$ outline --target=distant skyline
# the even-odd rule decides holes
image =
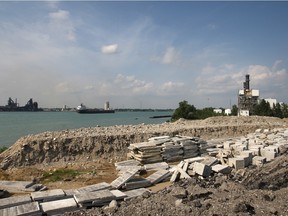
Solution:
[[[31,98],[39,103],[39,107],[77,107],[81,102],[90,107],[103,107],[105,101],[109,101],[112,108],[177,108],[180,101],[186,100],[198,108],[211,106],[227,108],[237,103],[238,90],[242,89],[246,74],[250,74],[250,88],[260,90],[260,98],[275,98],[279,102],[288,103],[288,22],[288,1],[256,1],[252,2],[226,1],[183,1],[179,2],[173,1],[110,1],[5,1],[0,3],[0,105],[5,105],[9,97],[16,99],[23,106]]]

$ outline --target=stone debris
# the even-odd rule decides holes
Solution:
[[[148,142],[136,143],[131,144],[128,148],[130,151],[128,154],[130,159],[134,159],[142,163],[142,164],[146,164],[164,161],[167,162],[173,162],[182,160],[188,158],[195,157],[199,155],[201,151],[205,151],[207,148],[207,142],[196,137],[178,136],[173,137],[165,136],[160,137],[153,137],[148,140]]]
[[[77,203],[74,198],[70,198],[66,199],[58,200],[53,201],[40,203],[40,208],[41,206],[42,211],[46,213],[46,215],[51,215],[62,214],[66,212],[74,211],[78,209]]]
[[[162,181],[163,181],[171,176],[171,173],[167,170],[163,170],[161,169],[157,171],[151,175],[146,178],[146,181],[147,179],[150,183],[151,181],[151,184],[156,184]]]
[[[56,189],[52,190],[42,191],[36,192],[32,192],[31,195],[32,200],[35,201],[44,202],[56,200],[60,199],[65,198],[66,194],[65,193],[62,189]]]
[[[15,206],[2,209],[0,209],[0,215],[3,216],[14,216],[18,215],[25,216],[41,216],[42,214],[42,213],[39,206],[38,202],[31,202],[29,203],[23,204]]]
[[[189,179],[193,176],[209,177],[215,173],[220,173],[224,175],[243,169],[248,166],[252,165],[260,166],[281,154],[281,149],[288,146],[288,129],[282,128],[277,129],[267,130],[259,129],[252,133],[240,138],[219,141],[205,142],[195,138],[178,136],[171,138],[167,136],[152,138],[144,143],[132,144],[128,147],[131,151],[136,152],[133,160],[119,162],[115,164],[121,175],[110,184],[105,182],[76,189],[64,191],[59,189],[54,190],[31,192],[31,196],[24,196],[5,198],[1,199],[0,206],[0,215],[55,215],[74,210],[80,207],[86,208],[91,207],[107,206],[111,203],[117,206],[117,201],[128,200],[138,196],[143,196],[152,192],[145,188],[163,181],[169,181],[174,182],[181,178]],[[0,185],[0,189],[7,188],[15,186],[16,190],[32,187],[32,182],[8,182],[2,181]],[[182,159],[177,165],[170,165],[163,161],[152,164],[145,164],[144,161],[152,162],[157,157],[155,155],[159,153],[159,148],[162,160],[174,159],[180,155]],[[141,170],[156,171],[145,179],[135,175]],[[188,155],[193,155],[197,148],[197,155],[190,158],[184,158]],[[186,196],[185,190],[181,195]],[[117,189],[123,189],[126,191],[121,191]],[[176,153],[171,153],[175,150]]]
[[[44,187],[44,186],[40,184],[35,184],[35,182],[33,181],[0,181],[0,189],[5,190],[6,190],[13,193],[24,192],[31,192],[39,190]],[[36,187],[34,186],[36,185]]]
[[[0,205],[0,209],[16,206],[24,204],[29,203],[32,201],[30,196],[29,195],[25,195],[23,196],[19,196],[11,197],[3,199],[1,199]]]
[[[117,189],[118,189],[136,174],[139,170],[139,169],[134,167],[132,168],[127,170],[120,176],[111,183],[111,186]]]

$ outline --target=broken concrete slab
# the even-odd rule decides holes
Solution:
[[[195,162],[193,166],[193,170],[195,173],[204,177],[206,177],[210,176],[211,172],[211,167],[208,166],[199,162]]]
[[[101,183],[95,184],[83,187],[73,190],[74,193],[79,193],[92,192],[102,190],[108,189],[106,190],[112,189],[112,186],[109,184],[105,182],[103,182]]]
[[[52,189],[54,190],[40,191],[36,192],[32,192],[31,195],[32,200],[40,202],[43,202],[57,200],[65,198],[66,194],[65,193],[62,189]]]
[[[146,180],[150,181],[152,185],[153,184],[156,184],[162,181],[167,179],[167,178],[171,176],[171,173],[167,170],[159,170],[157,171],[146,178]]]
[[[75,211],[78,207],[78,206],[74,198],[67,198],[69,199],[64,199],[40,203],[40,206],[43,212],[47,215],[58,215],[62,214],[66,212]]]
[[[215,173],[229,174],[231,171],[232,170],[231,167],[227,166],[229,165],[215,164],[217,165],[214,165],[211,167],[212,171],[217,172]]]
[[[213,157],[209,157],[205,158],[202,162],[201,160],[201,163],[211,167],[212,166],[220,162],[219,161],[217,158]]]
[[[252,160],[252,164],[257,166],[264,165],[262,164],[266,163],[266,158],[261,156],[254,156]]]
[[[124,197],[124,201],[129,200],[136,197],[143,195],[145,193],[150,193],[152,192],[148,189],[144,188],[141,188],[137,189],[123,192],[128,196],[125,199]]]
[[[15,196],[1,199],[0,202],[0,209],[11,207],[24,204],[29,203],[33,202],[32,201],[30,195],[24,195],[22,196]]]
[[[39,206],[38,202],[32,202],[28,203],[20,205],[7,208],[1,209],[0,210],[0,215],[3,216],[37,216],[41,216],[42,214],[42,213]]]
[[[128,196],[123,192],[119,190],[111,190],[110,192],[115,196],[115,200],[122,200],[126,197]]]
[[[168,169],[169,167],[169,165],[165,162],[160,162],[158,163],[146,164],[145,163],[144,168],[146,171],[151,170],[164,169]]]
[[[134,168],[130,169],[126,171],[120,176],[111,183],[111,186],[117,189],[118,189],[124,184],[138,172],[140,170],[137,168]]]
[[[99,191],[93,192],[74,194],[74,198],[79,205],[83,207],[86,207],[99,206],[103,205],[109,201],[109,202],[114,199],[116,198],[115,195],[108,190],[103,190]]]
[[[240,169],[244,169],[245,167],[245,163],[244,158],[240,157],[232,157],[234,158],[229,158],[228,160],[228,164],[229,166],[234,168],[236,171]]]
[[[32,181],[0,181],[0,188],[7,191],[12,193],[25,192],[30,192],[35,191],[35,189],[30,187],[36,183]]]
[[[262,148],[261,155],[261,156],[265,157],[267,161],[270,161],[276,158],[277,154],[276,152],[270,150],[266,150],[266,148],[264,148],[263,150]]]
[[[143,188],[148,187],[152,184],[151,183],[149,180],[141,178],[136,178],[138,179],[134,178],[136,179],[131,179],[130,181],[125,183],[123,187],[124,188],[127,190],[137,189],[138,188]]]

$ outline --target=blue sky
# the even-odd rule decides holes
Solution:
[[[112,108],[177,108],[180,101],[186,100],[198,108],[210,106],[215,107],[227,107],[237,103],[238,90],[242,88],[246,73],[250,75],[252,89],[259,89],[261,98],[275,98],[279,101],[288,103],[288,22],[288,2],[211,2],[177,1],[161,2],[139,2],[135,1],[115,2],[89,1],[85,2],[69,1],[50,2],[46,1],[16,2],[0,2],[0,105],[6,104],[8,97],[17,98],[20,105],[24,105],[31,97],[38,102],[40,107],[75,107],[81,103],[91,107],[102,107],[105,101],[110,101]]]

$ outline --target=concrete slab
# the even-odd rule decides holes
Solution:
[[[125,183],[123,187],[124,188],[127,190],[137,189],[138,188],[143,188],[148,187],[152,184],[151,183],[149,180],[141,178],[137,179],[134,179],[131,181]]]
[[[193,170],[195,173],[204,177],[206,177],[210,176],[211,172],[211,167],[208,166],[204,164],[197,162],[195,162],[193,168]]]
[[[40,203],[40,206],[43,212],[47,214],[45,215],[59,215],[65,213],[65,212],[74,211],[78,208],[78,206],[74,198],[67,198],[69,199],[65,199],[53,201],[48,202]]]
[[[205,158],[203,157],[191,157],[193,158],[188,158],[183,161],[185,162],[189,162],[190,163],[203,161]]]
[[[168,170],[159,170],[157,171],[146,178],[146,180],[150,181],[152,185],[153,184],[156,184],[168,178],[171,174]]]
[[[227,166],[229,165],[215,164],[217,165],[214,165],[211,167],[212,171],[217,172],[215,173],[229,174],[231,171],[231,167]]]
[[[6,198],[4,198],[0,199],[0,209],[7,208],[20,205],[28,203],[31,203],[32,201],[30,195],[26,195],[22,196],[17,196]]]
[[[161,162],[157,163],[147,164],[144,165],[144,169],[147,171],[148,170],[153,170],[164,169],[168,169],[169,167],[169,165],[165,162]]]
[[[12,207],[3,209],[0,209],[0,215],[3,216],[38,216],[42,215],[42,213],[39,206],[38,202],[30,202],[32,203],[28,203]]]
[[[264,148],[261,152],[261,156],[266,157],[267,162],[268,161],[271,161],[275,159],[277,155],[277,153],[273,151],[269,150],[267,150]]]
[[[106,190],[112,189],[112,186],[109,184],[105,182],[103,182],[101,183],[95,184],[79,188],[74,190],[74,193],[79,193],[92,192],[102,190],[108,189]]]
[[[123,192],[119,190],[111,190],[110,192],[115,196],[115,200],[122,200],[126,197],[128,196]]]
[[[239,157],[235,157],[233,158],[229,158],[228,160],[228,164],[229,166],[234,168],[236,171],[240,169],[244,169],[245,167],[245,163],[244,158]]]
[[[33,188],[31,189],[30,187],[36,183],[32,181],[0,181],[0,188],[7,191],[12,193],[23,192],[31,192],[36,190]]]
[[[117,189],[118,189],[130,179],[140,170],[137,168],[133,168],[131,169],[126,171],[120,176],[111,183],[111,186]]]
[[[56,189],[52,190],[42,191],[36,192],[32,192],[31,195],[32,200],[42,202],[51,201],[65,198],[66,194],[65,193],[62,189]]]
[[[128,196],[125,198],[124,197],[124,201],[140,196],[146,192],[150,193],[152,192],[148,189],[144,188],[139,188],[141,189],[137,189],[123,192]]]
[[[265,162],[266,164],[266,158],[261,156],[255,156],[254,158],[253,156],[252,163],[254,165],[259,166],[264,164]]]
[[[79,205],[83,207],[94,206],[99,206],[103,204],[116,198],[115,195],[108,190],[102,190],[100,191],[92,192],[76,194],[75,193],[74,198]]]

